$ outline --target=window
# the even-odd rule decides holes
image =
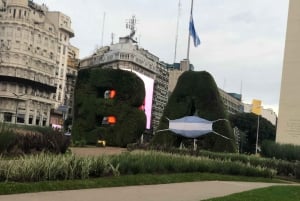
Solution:
[[[12,122],[12,113],[4,113],[4,122]]]
[[[7,91],[7,83],[6,82],[2,82],[2,84],[0,84],[1,88],[1,91]]]

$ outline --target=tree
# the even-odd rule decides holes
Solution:
[[[245,136],[241,139],[240,143],[242,143],[242,148],[243,146],[242,152],[245,153],[255,153],[255,149],[257,132],[257,123],[258,119],[257,115],[256,115],[252,113],[240,113],[236,114],[230,115],[229,119],[232,127],[237,127]],[[266,119],[261,116],[260,117],[259,124],[259,128],[258,145],[261,145],[262,140],[270,140],[275,141],[275,138],[276,130],[274,125]]]

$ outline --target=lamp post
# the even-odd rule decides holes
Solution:
[[[11,92],[12,94],[16,96],[16,103],[15,118],[15,125],[17,122],[18,112],[19,98],[22,96],[26,95],[26,93],[24,94],[17,94],[13,92]]]
[[[252,113],[256,114],[258,118],[257,122],[257,126],[256,141],[255,150],[255,154],[257,154],[258,144],[259,127],[259,116],[261,115],[262,107],[261,105],[262,101],[260,100],[253,99],[252,104]]]
[[[259,116],[261,115],[257,115],[258,118],[257,123],[257,130],[256,139],[256,143],[255,154],[257,154],[258,145],[258,141],[259,127],[259,118],[260,120]]]

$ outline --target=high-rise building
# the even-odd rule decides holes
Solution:
[[[122,69],[131,71],[138,74],[141,74],[154,82],[154,86],[152,86],[153,94],[150,92],[154,99],[150,98],[152,111],[148,111],[151,115],[150,123],[149,124],[148,129],[156,130],[168,99],[168,77],[169,75],[166,66],[166,64],[160,61],[159,58],[148,51],[138,46],[136,41],[129,36],[125,37],[121,37],[118,43],[107,46],[100,48],[91,56],[84,59],[80,61],[80,69],[91,68],[97,67],[98,68],[105,68]],[[150,100],[146,99],[146,104]],[[146,90],[146,97],[147,95],[147,89]]]
[[[64,98],[68,56],[69,40],[74,34],[71,28],[71,21],[69,17],[59,12],[52,12],[44,5],[39,5],[30,0],[2,0],[0,3],[0,122],[4,122],[33,125],[48,126],[50,123],[50,109],[63,104]]]
[[[190,61],[186,59],[185,59],[178,63],[168,64],[167,66],[169,73],[169,79],[168,90],[171,94],[176,86],[178,79],[185,71],[192,70],[192,71],[194,70],[194,66],[188,62]]]
[[[74,93],[75,85],[77,77],[78,70],[79,66],[79,49],[73,46],[69,46],[68,56],[67,65],[66,81],[65,94],[64,105],[65,105],[67,109],[66,118],[68,117],[72,117],[73,115],[73,107]]]
[[[225,107],[225,108],[229,114],[233,114],[240,113],[244,112],[243,105],[241,98],[241,94],[232,93],[228,93],[223,90],[219,88],[219,93],[222,99],[223,103]]]
[[[300,79],[300,58],[299,54],[300,50],[300,25],[299,21],[300,17],[300,0],[290,0],[289,5],[289,10],[287,26],[284,60],[282,75],[281,88],[279,109],[276,139],[276,142],[283,143],[291,144],[300,145],[300,93],[298,93],[299,89]]]

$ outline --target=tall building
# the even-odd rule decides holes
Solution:
[[[158,126],[161,117],[163,113],[164,108],[167,103],[168,97],[168,77],[169,75],[167,69],[166,64],[160,61],[159,58],[148,51],[138,46],[136,41],[132,37],[134,34],[133,29],[129,36],[120,38],[118,43],[107,46],[100,48],[91,56],[81,60],[80,63],[80,69],[91,68],[97,67],[98,68],[105,68],[122,69],[131,71],[137,74],[141,74],[146,77],[147,81],[144,80],[145,85],[152,81],[155,85],[149,88],[153,89],[146,89],[146,97],[147,95],[147,91],[151,93],[151,97],[154,97],[149,99],[152,101],[150,109],[149,113],[146,112],[147,118],[150,112],[151,117],[148,121],[147,128],[150,129],[156,130]],[[146,99],[146,104],[150,100]]]
[[[228,93],[223,90],[219,88],[219,93],[223,101],[225,108],[229,114],[233,114],[240,113],[244,112],[242,100],[241,94],[232,93]]]
[[[66,117],[72,117],[73,115],[73,109],[74,93],[75,85],[77,77],[77,75],[79,67],[79,49],[73,46],[69,46],[68,57],[67,63],[66,82],[65,92],[64,105],[66,106],[67,110]]]
[[[179,63],[169,64],[167,65],[169,73],[169,79],[168,90],[171,94],[176,86],[178,79],[185,71],[192,70],[192,71],[194,70],[194,66],[188,62],[190,61],[186,59],[184,59]]]
[[[300,17],[300,0],[289,0],[289,10],[287,26],[284,60],[282,75],[281,88],[279,110],[278,122],[276,138],[276,142],[300,145],[300,93],[298,93],[299,89],[300,81],[300,36],[300,25],[299,21]]]
[[[50,124],[50,109],[63,103],[67,64],[67,55],[69,44],[69,38],[74,36],[71,26],[70,18],[59,12],[52,12],[44,5],[39,5],[30,0],[1,0],[0,3],[0,122],[5,122],[32,125],[47,126]]]

